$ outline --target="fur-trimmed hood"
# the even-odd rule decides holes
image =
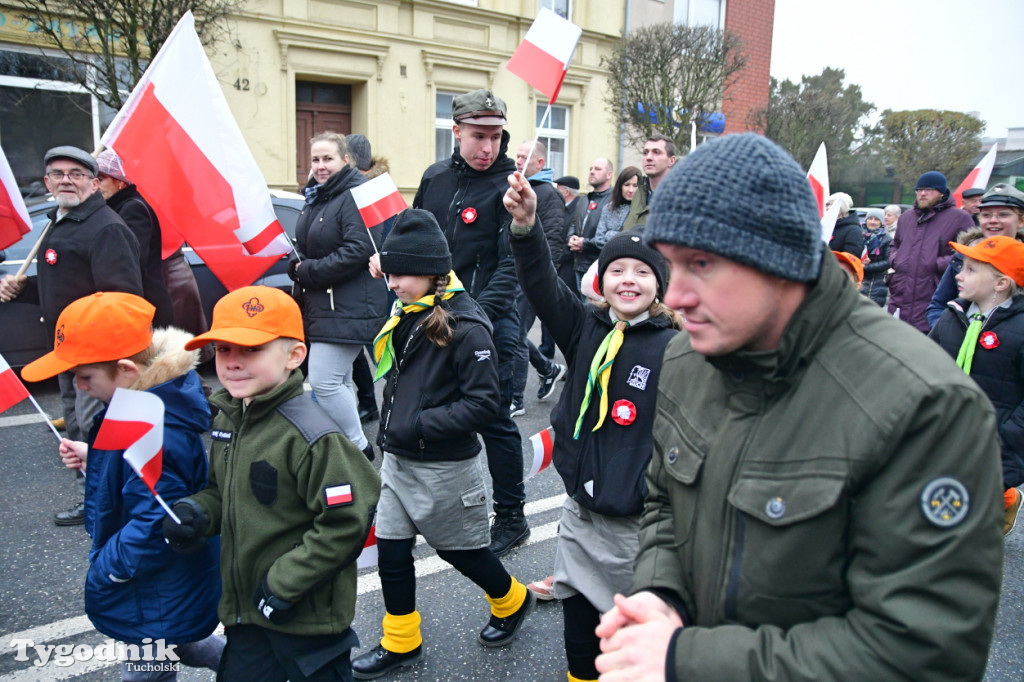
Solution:
[[[134,390],[146,390],[176,378],[183,376],[198,365],[199,350],[187,351],[184,347],[185,343],[194,337],[191,333],[175,328],[154,329],[152,344],[157,348],[156,357],[149,367],[143,370],[136,382],[130,387]]]
[[[959,234],[956,239],[957,243],[964,245],[969,245],[974,241],[986,236],[981,227],[973,227]],[[1024,228],[1019,228],[1015,236],[1018,241],[1024,243]]]
[[[387,159],[383,157],[371,157],[371,167],[365,172],[365,176],[368,180],[381,175],[389,171],[389,165]]]

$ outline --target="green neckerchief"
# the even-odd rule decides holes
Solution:
[[[976,312],[972,317],[959,351],[956,361],[957,366],[962,368],[969,375],[973,359],[977,345],[978,340],[985,321],[985,315]]]
[[[607,413],[608,408],[607,389],[610,377],[610,372],[614,359],[621,347],[624,339],[624,330],[629,327],[629,322],[618,320],[613,328],[603,339],[592,360],[588,376],[588,380],[574,432],[574,439],[579,439],[582,424],[591,400],[595,384],[600,392],[599,415],[598,421],[592,431],[598,430],[602,425]]]

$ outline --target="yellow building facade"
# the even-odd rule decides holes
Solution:
[[[323,129],[367,135],[375,156],[387,158],[395,182],[410,199],[426,166],[451,153],[450,97],[477,88],[490,88],[508,104],[511,157],[520,142],[539,134],[550,145],[549,162],[557,175],[579,175],[585,184],[589,161],[598,155],[615,159],[619,133],[604,104],[606,78],[599,62],[621,35],[625,22],[625,3],[588,0],[554,4],[584,30],[558,100],[543,129],[538,127],[547,99],[504,67],[542,6],[552,7],[551,0],[378,0],[254,0],[227,21],[228,36],[207,50],[231,109],[269,186],[294,190],[308,171],[308,138]],[[42,177],[41,151],[56,144],[94,145],[113,114],[69,83],[54,82],[39,64],[38,33],[0,3],[0,140],[18,177]],[[78,98],[59,130],[40,113],[54,110],[54,98]],[[29,101],[33,111],[19,111]]]

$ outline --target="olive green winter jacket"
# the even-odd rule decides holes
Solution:
[[[669,343],[660,382],[653,454],[632,592],[653,588],[681,611],[685,625],[671,640],[666,668],[668,680],[979,680],[984,672],[998,601],[1003,554],[1000,462],[993,408],[974,383],[933,343],[912,328],[891,318],[851,287],[826,250],[821,276],[785,329],[778,349],[708,359],[693,351],[684,333]]]
[[[346,631],[354,616],[356,593],[356,559],[368,536],[380,490],[379,476],[360,450],[341,434],[322,408],[303,395],[303,376],[297,369],[285,382],[266,395],[255,397],[243,412],[241,400],[233,399],[223,388],[212,395],[210,401],[222,411],[214,420],[208,487],[191,497],[206,513],[206,535],[221,534],[221,573],[223,588],[218,614],[224,625],[251,624],[299,635],[337,634]],[[254,595],[264,575],[274,596],[296,603],[294,619],[282,626],[273,624],[256,609]],[[327,489],[335,495],[328,504]]]

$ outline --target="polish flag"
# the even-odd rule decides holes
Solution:
[[[986,189],[993,170],[996,159],[997,151],[997,145],[993,145],[989,151],[983,158],[975,168],[971,170],[962,182],[953,193],[957,207],[962,208],[963,203],[962,196],[963,192],[968,189],[973,188],[984,190]]]
[[[31,220],[25,203],[19,190],[11,168],[1,147],[0,150],[0,249],[8,247],[19,241],[26,234],[31,231]]]
[[[384,173],[352,189],[351,193],[365,225],[368,229],[385,221],[408,207],[389,173]]]
[[[102,137],[102,144],[115,150],[122,159],[126,176],[130,177],[155,210],[163,228],[175,230],[185,238],[229,291],[249,284],[292,248],[273,210],[266,183],[238,127],[196,33],[191,12],[186,12],[140,79],[129,98]]]
[[[148,392],[117,388],[111,400],[93,445],[96,449],[115,450],[124,450],[124,458],[144,483],[157,495],[155,486],[162,473],[162,452],[164,429],[164,404],[158,396]]]
[[[367,568],[371,568],[378,565],[378,556],[377,539],[375,533],[375,526],[371,526],[371,529],[361,553],[357,559],[357,570]]]
[[[819,207],[819,217],[824,217],[825,213],[825,204],[830,193],[826,149],[823,141],[817,151],[809,169],[807,176]],[[831,234],[831,227],[828,232]]]
[[[834,232],[834,228],[837,221],[840,208],[839,202],[834,202],[821,218],[821,222],[822,238],[827,246],[832,238]],[[866,247],[865,252],[861,255],[866,255]]]
[[[534,457],[531,469],[525,479],[531,478],[550,466],[551,462],[553,447],[553,436],[552,427],[548,427],[530,438],[534,451]]]
[[[28,399],[30,395],[26,388],[1,354],[0,356],[0,412],[5,411],[23,400]]]
[[[345,504],[350,504],[353,500],[351,484],[341,484],[343,485],[328,486],[325,490],[326,503],[328,507]]]
[[[547,96],[552,105],[556,101],[573,53],[583,30],[547,8],[542,8],[519,46],[507,64],[507,69]]]

